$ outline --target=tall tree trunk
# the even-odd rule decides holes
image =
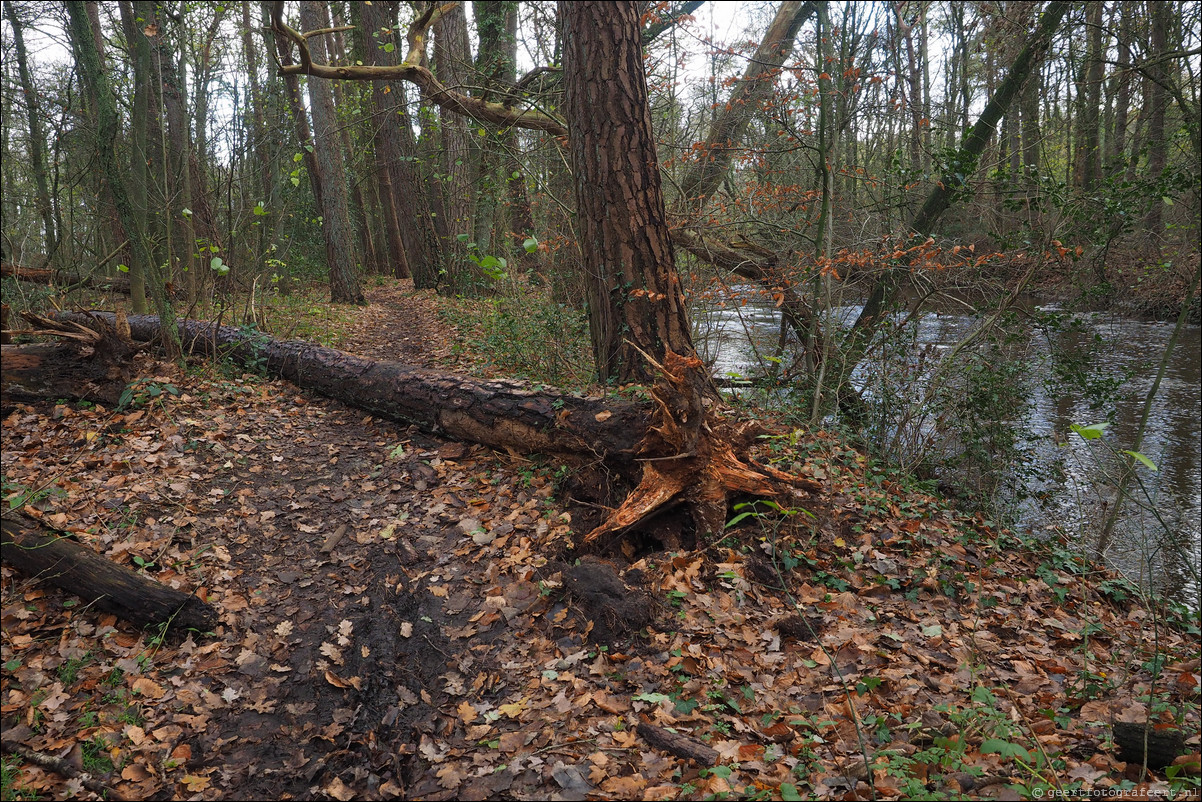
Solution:
[[[123,28],[131,50],[134,94],[130,119],[131,141],[130,164],[126,188],[133,216],[125,225],[134,245],[133,252],[134,258],[129,267],[132,311],[136,314],[145,314],[149,309],[147,298],[148,275],[154,261],[150,242],[151,236],[149,198],[149,131],[151,115],[151,63],[149,47],[135,17],[135,10],[128,0],[122,0],[119,4]]]
[[[1132,21],[1131,2],[1119,2],[1117,5],[1120,16],[1117,41],[1117,62],[1113,79],[1118,83],[1115,95],[1113,121],[1107,141],[1105,164],[1111,167],[1115,166],[1124,158],[1131,99],[1131,71]]]
[[[1078,95],[1079,112],[1078,110],[1074,179],[1078,188],[1087,192],[1091,190],[1097,181],[1100,173],[1100,127],[1099,114],[1103,77],[1102,30],[1104,3],[1098,2],[1087,5],[1086,22],[1087,47],[1082,68],[1082,79]]]
[[[4,0],[3,5],[5,15],[10,23],[22,92],[25,102],[26,117],[28,125],[30,167],[34,178],[36,193],[36,205],[42,221],[47,263],[54,264],[58,255],[59,241],[55,218],[48,187],[45,153],[45,141],[43,136],[39,101],[29,69],[23,32],[24,26],[10,0]]]
[[[69,0],[67,7],[70,23],[70,33],[79,61],[77,65],[84,90],[95,98],[98,112],[97,145],[98,162],[107,178],[116,208],[125,229],[131,236],[131,245],[135,262],[146,265],[151,261],[150,248],[145,236],[145,228],[138,221],[145,216],[131,201],[126,182],[126,173],[118,163],[115,150],[119,121],[116,103],[106,74],[101,68],[87,11],[80,0]],[[158,312],[166,327],[165,337],[168,353],[177,354],[179,346],[178,335],[174,325],[175,317],[173,308],[165,300],[160,282],[154,292]],[[144,50],[144,57],[148,62],[149,48],[145,43],[139,45],[135,38],[134,47]],[[131,291],[133,286],[131,265]],[[145,295],[141,303],[145,306]]]
[[[226,7],[222,4],[212,4],[213,16],[203,38],[195,70],[194,92],[195,98],[193,105],[195,116],[194,148],[200,167],[205,168],[209,164],[208,125],[209,93],[208,88],[212,78],[213,67],[212,52],[213,44],[226,12]],[[198,176],[199,182],[196,186],[198,192],[208,195],[207,173],[202,169]]]
[[[252,35],[250,0],[242,0],[241,7],[242,28],[241,33],[244,56],[247,66],[249,89],[251,100],[251,119],[252,147],[257,167],[257,179],[258,201],[261,211],[257,212],[259,231],[256,258],[261,261],[268,253],[269,245],[274,229],[274,222],[279,216],[279,210],[274,208],[271,201],[273,192],[273,173],[264,116],[265,104],[264,92],[259,73],[258,54]]]
[[[1168,33],[1171,11],[1167,0],[1148,0],[1151,23],[1151,42],[1149,50],[1150,65],[1148,69],[1150,81],[1148,100],[1149,112],[1148,135],[1148,158],[1147,171],[1149,179],[1156,180],[1160,178],[1167,164],[1167,143],[1165,139],[1166,110],[1168,98],[1166,88],[1168,78],[1165,55],[1168,50]],[[1145,220],[1145,226],[1157,248],[1163,235],[1163,204],[1160,193],[1156,192]]]
[[[663,201],[642,56],[639,17],[636,2],[559,2],[564,35],[565,103],[568,115],[571,158],[576,190],[578,236],[586,275],[593,350],[600,381],[651,383],[655,376],[648,357],[662,364],[666,354],[694,355],[683,293],[676,270]]]
[[[347,174],[350,185],[350,199],[353,218],[358,224],[355,228],[360,246],[359,251],[363,259],[362,268],[370,274],[379,274],[381,270],[368,206],[363,193],[362,182],[356,179],[353,167],[355,160],[355,148],[350,125],[338,125],[342,151],[347,162]],[[331,63],[346,63],[346,49],[341,30],[344,20],[335,12],[332,22],[332,41],[328,49]],[[335,108],[347,108],[346,89],[341,81],[333,81],[332,85]],[[331,22],[327,6],[321,4],[323,26],[330,26]]]
[[[123,226],[112,197],[111,189],[103,170],[93,172],[95,190],[99,206],[99,216],[105,220],[97,226],[98,252],[106,254],[119,250],[121,255],[112,260],[112,264],[131,264],[133,260],[129,237]],[[101,32],[98,4],[95,0],[85,0],[85,12],[91,26],[94,47],[100,69],[107,73],[104,39]],[[94,126],[98,117],[97,100],[85,92],[88,114],[91,122]],[[79,56],[77,50],[74,57],[78,60]]]
[[[412,128],[406,109],[404,89],[401,81],[385,81],[377,92],[377,99],[384,95],[386,112],[380,115],[376,137],[377,157],[390,169],[395,209],[409,269],[417,289],[437,288],[442,273],[444,257],[434,223],[435,210],[431,206],[423,175],[416,162],[417,150]],[[393,37],[399,8],[395,0],[359,6],[365,27],[377,37]],[[391,38],[382,38],[376,47],[369,46],[367,54],[375,66],[396,66],[396,50],[386,51],[383,46],[392,43]],[[278,46],[285,48],[281,38]]]
[[[302,156],[302,161],[308,174],[315,205],[319,209],[323,208],[323,189],[312,136],[308,121],[308,117],[299,83],[299,78],[295,74],[283,73],[285,92]],[[293,63],[290,49],[284,40],[276,37],[277,56],[281,65],[289,65]],[[263,0],[264,16],[269,18],[270,14],[268,0]]]
[[[519,244],[534,233],[534,225],[525,179],[525,169],[517,155],[518,143],[515,130],[511,126],[491,134],[482,140],[485,166],[492,170],[481,169],[482,179],[488,182],[481,186],[475,213],[476,242],[491,241],[491,234],[506,228],[509,234],[502,249],[507,253],[513,252],[514,239]],[[487,90],[508,90],[516,83],[517,0],[474,0],[473,7],[479,44],[476,71]],[[535,255],[517,247],[518,258],[526,269],[537,269],[539,261]]]
[[[483,191],[478,182],[484,178],[483,164],[484,150],[475,140],[469,118],[439,106],[437,142],[430,140],[436,148],[441,179],[436,182],[444,211],[446,228],[445,278],[444,291],[453,294],[479,294],[486,278],[477,266],[467,258],[467,249],[460,237],[474,240],[478,254],[490,254],[490,237],[481,237],[481,232],[473,228],[476,194]],[[463,3],[457,3],[446,12],[440,15],[434,25],[433,66],[436,77],[448,88],[462,92],[478,80],[470,75],[472,60]]]
[[[354,248],[347,198],[347,179],[337,131],[338,126],[331,89],[327,81],[309,79],[308,91],[313,118],[313,147],[322,197],[322,225],[332,302],[361,304],[365,302],[352,256]],[[322,0],[301,0],[301,25],[310,31],[322,28]],[[316,55],[324,61],[327,57],[323,36],[313,38],[311,45]]]
[[[409,278],[411,274],[398,213],[397,190],[393,183],[393,170],[391,165],[400,159],[387,130],[396,124],[393,118],[399,113],[392,94],[393,90],[391,83],[386,81],[371,81],[370,103],[374,112],[372,130],[375,161],[374,175],[384,225],[387,272],[398,278]],[[362,49],[365,63],[372,65],[382,65],[385,45],[391,45],[395,50],[394,31],[387,23],[386,13],[382,5],[352,3],[350,9],[357,34],[363,37]]]
[[[185,81],[182,72],[183,58],[178,69],[174,56],[167,44],[166,37],[160,34],[155,40],[155,54],[162,83],[161,89],[167,133],[169,178],[167,212],[171,223],[173,259],[168,277],[173,282],[182,274],[189,283],[189,301],[195,300],[191,291],[196,267],[194,256],[196,249],[194,220],[190,162],[192,157],[189,125],[186,106]]]
[[[914,30],[918,19],[911,20],[908,24],[902,17],[902,7],[899,3],[895,8],[898,25],[904,36],[908,64],[907,77],[906,105],[911,117],[910,146],[910,161],[912,170],[919,171],[923,170],[922,143],[921,67],[916,56],[914,41]]]

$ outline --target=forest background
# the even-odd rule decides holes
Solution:
[[[796,427],[840,426],[876,457],[1000,520],[1031,497],[1034,480],[1014,412],[1030,402],[1017,377],[1031,370],[1031,353],[1014,347],[1015,336],[1079,331],[1077,311],[1101,308],[1177,321],[1177,331],[1198,317],[1199,10],[1197,4],[1154,1],[1110,3],[793,3],[739,7],[740,34],[723,43],[690,17],[701,4],[648,5],[642,18],[649,103],[670,230],[694,326],[688,334],[704,355],[715,308],[775,309],[776,337],[752,345],[756,365],[717,379]],[[652,382],[649,363],[623,352],[638,320],[602,320],[602,308],[634,309],[654,291],[637,282],[594,287],[580,243],[579,189],[566,148],[569,125],[604,124],[583,114],[566,120],[559,21],[553,4],[500,2],[411,7],[400,3],[178,4],[149,2],[30,4],[5,2],[1,145],[5,303],[31,311],[98,288],[136,313],[205,318],[329,342],[352,311],[324,304],[364,304],[366,289],[393,284],[438,298],[442,314],[494,372],[577,389]],[[1099,340],[1080,352],[1048,355],[1055,384],[1079,386],[1103,417],[1114,416],[1118,385],[1090,367],[1109,345]],[[981,322],[962,341],[938,354],[917,341],[915,322],[952,305]],[[1135,439],[1112,448],[1119,499],[1092,533],[1102,555],[1139,459],[1141,426]],[[1029,303],[1027,294],[1064,304],[1051,310]],[[53,290],[32,290],[22,279],[45,278]],[[396,68],[375,81],[364,67]],[[609,217],[638,216],[610,204]]]
[[[776,309],[777,341],[745,335],[747,357],[721,380],[807,424],[843,422],[879,455],[1002,516],[1015,514],[1059,468],[1035,468],[1012,410],[1030,406],[1032,388],[1012,381],[1038,361],[1061,397],[1071,388],[1111,422],[1121,404],[1122,376],[1103,375],[1107,343],[1052,345],[1050,356],[1006,346],[1017,336],[1064,334],[1084,324],[1063,311],[1113,309],[1141,317],[1197,321],[1199,102],[1199,14],[1194,5],[1156,2],[1049,6],[1039,33],[1040,3],[936,3],[647,6],[644,40],[651,112],[670,225],[691,312],[691,339],[712,364],[730,336],[725,308],[745,330],[758,309]],[[568,387],[649,379],[647,362],[619,354],[631,323],[606,321],[599,310],[648,289],[636,284],[592,292],[579,247],[561,82],[562,41],[552,5],[481,2],[437,11],[392,2],[300,7],[313,52],[300,56],[271,30],[272,4],[83,4],[72,19],[66,6],[6,4],[2,124],[3,258],[11,266],[52,271],[61,285],[117,286],[129,294],[129,309],[262,326],[296,286],[327,285],[333,303],[363,303],[363,281],[389,276],[451,299],[447,314],[466,325],[497,371]],[[919,326],[931,312],[978,315],[982,325],[943,353],[920,341]],[[394,65],[390,80],[306,80],[314,62],[338,78]],[[8,278],[5,299],[20,309],[45,302]],[[321,337],[321,325],[285,320],[282,328]],[[1105,547],[1115,522],[1104,516],[1096,525]],[[714,39],[718,19],[733,27],[729,42]],[[1034,309],[1032,297],[1065,305]]]

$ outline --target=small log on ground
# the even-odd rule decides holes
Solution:
[[[81,598],[90,606],[140,626],[168,623],[175,628],[210,631],[218,624],[217,610],[195,596],[170,588],[107,559],[68,536],[43,527],[28,517],[14,514],[0,521],[3,563],[27,577],[45,582]]]
[[[1185,753],[1185,736],[1183,731],[1176,727],[1162,727],[1153,722],[1148,723],[1115,721],[1113,725],[1114,740],[1118,750],[1120,759],[1130,764],[1143,765],[1146,760],[1147,767],[1157,770],[1172,765],[1175,759]]]
[[[44,268],[33,268],[4,262],[0,267],[0,277],[68,288],[84,286],[103,291],[110,291],[130,295],[130,283],[127,278],[98,275],[89,275],[63,272]]]
[[[388,419],[408,423],[458,439],[516,452],[592,456],[631,474],[636,446],[647,430],[650,419],[645,408],[629,403],[534,390],[519,382],[504,380],[484,381],[392,362],[378,362],[302,341],[279,341],[265,335],[201,321],[185,320],[178,323],[184,351],[231,358],[248,367],[260,367],[295,384]],[[157,316],[130,316],[128,322],[131,335],[136,340],[153,340],[160,334]],[[59,313],[58,320],[85,322],[89,317],[76,313]],[[97,313],[105,321],[114,321],[112,314]]]
[[[4,345],[0,351],[0,402],[6,406],[11,402],[62,398],[116,404],[130,379],[131,358],[137,349],[105,324],[92,321],[85,323],[61,323],[26,314],[26,318],[41,328],[26,331],[31,334],[50,335],[64,338],[65,342]]]
[[[694,760],[700,767],[709,768],[714,766],[718,763],[719,754],[716,750],[686,736],[661,728],[647,721],[640,721],[636,728],[639,735],[652,746],[680,758]]]

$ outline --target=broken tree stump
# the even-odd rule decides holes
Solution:
[[[26,313],[25,317],[38,327],[23,333],[60,337],[62,342],[3,345],[0,351],[0,403],[6,406],[14,401],[70,399],[116,404],[129,381],[132,356],[138,350],[106,324],[85,318],[79,323],[62,323]]]
[[[173,627],[206,631],[214,629],[218,622],[217,611],[196,596],[168,587],[109,560],[69,536],[46,528],[26,516],[8,513],[0,523],[3,563],[29,578],[45,582],[83,599],[87,605],[112,614],[141,627],[168,623]]]

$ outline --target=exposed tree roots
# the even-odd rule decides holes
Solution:
[[[657,365],[661,376],[651,394],[655,405],[650,426],[636,450],[643,467],[640,482],[619,508],[582,540],[590,544],[607,535],[624,532],[668,508],[684,502],[689,506],[698,535],[722,532],[729,498],[735,495],[770,497],[792,496],[799,491],[819,492],[821,484],[742,457],[761,430],[755,423],[732,421],[707,408],[704,402],[708,374],[701,360],[668,352],[663,365]]]

